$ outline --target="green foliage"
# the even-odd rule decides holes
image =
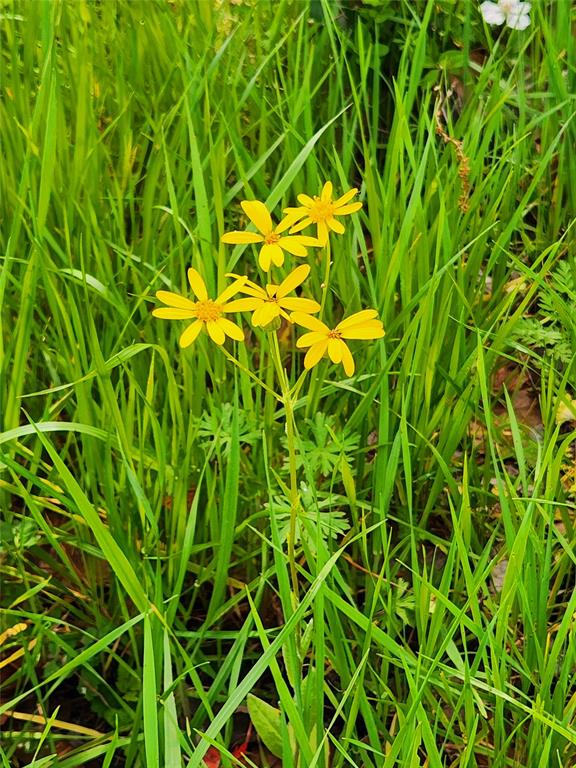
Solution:
[[[250,693],[247,698],[248,713],[256,731],[264,744],[270,751],[274,755],[282,758],[281,716],[281,711]]]
[[[206,454],[210,454],[213,448],[225,458],[229,457],[232,434],[232,425],[234,410],[232,403],[222,403],[222,405],[213,405],[210,411],[204,410],[198,421],[197,432],[200,443]],[[238,413],[238,439],[241,446],[254,446],[261,438],[255,413],[248,413],[239,408]]]
[[[2,592],[0,659],[5,665],[1,762],[10,766],[200,766],[210,743],[231,751],[245,727],[249,693],[280,712],[283,764],[289,766],[525,766],[572,765],[576,759],[575,697],[576,634],[574,493],[560,481],[574,455],[573,421],[555,422],[559,407],[573,398],[576,192],[576,44],[570,3],[533,3],[531,27],[523,33],[485,26],[474,3],[434,1],[347,4],[290,2],[15,2],[1,3],[0,196],[0,483]],[[326,316],[332,322],[367,305],[377,308],[387,335],[378,345],[355,344],[356,376],[343,382],[328,361],[317,367],[295,403],[299,504],[295,558],[300,600],[294,601],[286,542],[290,513],[283,409],[246,372],[274,385],[261,331],[247,326],[237,368],[203,337],[188,351],[177,348],[179,329],[151,318],[157,288],[182,291],[190,264],[200,270],[212,293],[253,256],[250,249],[224,247],[220,235],[238,225],[240,199],[266,200],[276,215],[302,192],[315,194],[329,178],[340,191],[357,185],[363,208],[334,247]],[[502,361],[526,369],[526,356],[541,424],[530,431],[511,397],[491,388]],[[303,367],[289,331],[280,335],[280,352],[292,387]],[[311,289],[320,296],[323,271],[312,259]],[[257,765],[267,760],[253,738],[248,755]],[[494,589],[493,570],[506,565],[501,591]],[[525,288],[507,290],[519,274]],[[471,440],[471,421],[482,439]]]
[[[359,434],[344,426],[343,429],[337,426],[335,417],[319,411],[315,415],[313,419],[309,419],[300,425],[300,449],[297,460],[298,466],[302,467],[306,466],[311,474],[315,479],[319,476],[327,477],[331,476],[335,468],[339,466],[342,456],[352,463],[358,450],[359,440]],[[285,459],[285,469],[287,466],[287,459]]]
[[[314,491],[302,481],[300,488],[300,500],[302,507],[299,514],[296,529],[296,539],[300,541],[304,540],[312,550],[316,551],[316,542],[318,535],[325,541],[329,538],[338,539],[344,535],[350,526],[345,510],[332,508],[336,504],[346,505],[346,499],[333,494]],[[283,496],[275,496],[271,504],[266,504],[265,508],[271,511],[275,516],[278,522],[278,533],[281,541],[285,541],[288,535],[290,512],[290,504]]]
[[[576,274],[573,263],[564,259],[551,271],[549,280],[540,293],[535,317],[527,317],[519,320],[514,333],[515,338],[529,349],[539,351],[543,355],[566,366],[572,366],[575,360],[574,345],[576,338]]]

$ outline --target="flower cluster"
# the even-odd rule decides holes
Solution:
[[[516,30],[524,30],[529,26],[530,22],[529,12],[531,8],[531,3],[517,0],[498,0],[494,2],[487,0],[480,5],[480,10],[485,22],[491,25],[496,25],[501,26],[504,22],[510,28]]]
[[[193,343],[203,328],[217,345],[222,345],[227,336],[237,341],[245,339],[241,327],[225,316],[232,313],[252,312],[251,325],[265,329],[280,318],[309,330],[297,340],[297,348],[308,348],[304,361],[304,369],[310,369],[327,354],[333,363],[343,365],[346,376],[352,376],[355,369],[354,360],[345,340],[356,339],[376,339],[385,336],[382,323],[373,309],[363,310],[344,319],[332,329],[314,315],[321,311],[321,305],[313,299],[290,294],[302,285],[310,273],[309,265],[300,265],[294,269],[278,284],[268,283],[263,287],[244,276],[229,274],[233,281],[214,299],[209,298],[205,282],[195,268],[188,269],[188,279],[196,301],[169,291],[159,290],[155,296],[166,306],[153,309],[153,315],[162,319],[193,320],[179,337],[180,347],[187,347]],[[243,201],[240,206],[257,231],[233,231],[222,235],[222,242],[232,244],[261,244],[257,261],[264,272],[284,264],[284,252],[299,257],[307,257],[307,247],[321,247],[327,244],[331,232],[341,234],[346,230],[338,218],[358,211],[362,206],[362,202],[351,202],[358,190],[352,189],[336,200],[332,200],[333,186],[327,181],[319,196],[298,195],[299,207],[286,209],[284,218],[275,226],[266,205],[259,201]],[[316,237],[298,234],[311,224],[317,227]],[[242,298],[232,299],[238,293],[243,294]]]

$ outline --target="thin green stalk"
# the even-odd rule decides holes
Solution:
[[[241,371],[247,375],[256,383],[269,394],[276,398],[277,400],[282,401],[281,397],[263,382],[254,374],[249,370],[236,358],[223,347],[222,346],[222,351],[228,359],[238,367]]]
[[[328,291],[331,266],[332,263],[331,258],[331,254],[330,239],[327,240],[325,253],[326,257],[325,265],[324,278],[322,285],[322,294],[320,316],[324,320],[324,312]]]
[[[297,515],[300,503],[297,481],[296,450],[294,412],[294,402],[289,387],[288,377],[282,366],[281,356],[277,336],[274,332],[272,338],[272,355],[276,369],[281,390],[281,397],[285,410],[286,433],[288,446],[289,460],[290,494],[290,521],[287,545],[290,571],[295,604],[298,604],[298,581],[295,557],[295,546]]]
[[[306,418],[309,418],[317,409],[323,378],[320,374],[321,368],[318,368],[314,373],[308,401],[306,409]],[[324,321],[324,313],[328,292],[332,260],[331,259],[331,254],[330,239],[326,242],[324,278],[322,284],[322,293],[320,314],[320,318]]]

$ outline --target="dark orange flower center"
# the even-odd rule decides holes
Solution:
[[[331,200],[327,201],[323,201],[317,196],[314,197],[314,205],[310,207],[308,214],[310,220],[314,223],[331,219],[334,211],[334,206]]]
[[[274,232],[269,232],[264,238],[264,240],[265,244],[269,245],[273,245],[277,243],[281,238],[280,235],[279,235]]]
[[[342,335],[340,330],[335,329],[330,331],[329,330],[328,337],[330,339],[342,339]]]
[[[222,316],[222,306],[209,299],[206,300],[197,302],[194,309],[196,316],[200,321],[205,322],[216,321]]]

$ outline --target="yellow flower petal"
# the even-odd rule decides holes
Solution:
[[[275,234],[280,234],[288,229],[297,221],[303,217],[306,213],[306,209],[299,209],[289,209],[290,212],[283,218],[274,230]]]
[[[217,321],[210,321],[206,322],[206,326],[208,333],[213,341],[218,345],[222,345],[225,340],[225,335],[224,330],[220,327],[219,323],[221,319]]]
[[[200,301],[205,301],[208,297],[206,287],[204,281],[198,271],[192,267],[188,269],[188,279],[193,292]]]
[[[371,326],[367,324],[350,327],[341,331],[342,337],[346,339],[375,339],[384,337],[385,333],[381,323],[378,325]]]
[[[261,234],[243,231],[231,231],[233,232],[226,233],[222,236],[221,241],[228,244],[245,244],[262,242],[264,238]]]
[[[269,251],[264,249],[268,246],[263,246],[259,253],[258,259],[258,263],[260,267],[264,272],[268,272],[270,268],[271,264],[271,257]]]
[[[327,339],[327,335],[322,332],[318,332],[314,331],[309,333],[304,334],[297,339],[296,346],[299,348],[308,347],[321,341],[324,339]]]
[[[347,345],[342,341],[342,361],[346,375],[350,377],[354,374],[355,366],[353,358],[351,353]]]
[[[381,320],[375,319],[377,320],[366,320],[362,323],[356,323],[352,325],[347,326],[344,330],[340,330],[340,332],[344,337],[348,332],[353,331],[357,328],[365,328],[368,330],[379,331],[384,330]]]
[[[271,263],[277,266],[281,266],[284,261],[284,255],[282,249],[278,244],[266,244],[261,247],[259,258],[259,265],[265,272],[269,271]]]
[[[330,333],[330,329],[321,321],[317,318],[300,312],[294,312],[291,316],[292,322],[302,326],[312,331],[317,331],[326,334]]]
[[[257,309],[253,312],[251,320],[253,326],[257,327],[263,325],[262,320],[263,314],[267,305],[267,302],[262,302]]]
[[[322,246],[326,245],[328,241],[329,235],[328,227],[325,221],[319,221],[317,225],[317,235],[318,239]]]
[[[279,247],[293,255],[301,257],[307,256],[307,251],[304,245],[300,242],[300,238],[288,236],[289,237],[282,237],[278,242]]]
[[[289,298],[283,298],[280,302],[280,306],[285,309],[292,312],[301,312],[307,314],[317,313],[321,307],[319,303],[310,299],[297,297],[293,298],[287,297]]]
[[[301,235],[297,235],[295,239],[297,238],[299,240],[300,244],[309,247],[319,247],[322,245],[318,239],[310,236]]]
[[[326,337],[309,348],[304,360],[304,365],[306,369],[309,369],[318,363],[325,353],[328,345],[328,340]]]
[[[329,356],[333,363],[338,364],[342,361],[342,348],[344,344],[340,339],[330,338],[328,344],[328,352]]]
[[[160,301],[169,306],[184,309],[194,309],[196,303],[191,300],[178,294],[168,291],[160,290],[156,292],[156,296]]]
[[[248,297],[235,300],[227,303],[222,309],[223,312],[228,313],[232,313],[248,311],[253,311],[259,307],[263,301],[261,298],[253,297]]]
[[[261,287],[251,281],[247,281],[240,287],[239,292],[248,296],[263,299],[261,300],[266,300],[267,294],[265,290]]]
[[[321,193],[321,198],[322,202],[330,202],[332,197],[333,187],[332,183],[329,181],[325,183]]]
[[[378,330],[383,330],[383,324],[381,320],[377,319],[365,321],[363,323],[354,325],[344,329],[344,333],[348,332],[349,330],[353,330],[358,327],[369,329]]]
[[[244,341],[244,333],[242,329],[235,323],[221,316],[217,321],[215,321],[218,326],[226,335],[235,340],[240,341]]]
[[[278,298],[282,298],[286,296],[302,283],[308,276],[310,272],[310,266],[306,265],[301,265],[293,270],[282,282],[277,288],[276,295]]]
[[[254,326],[266,326],[280,314],[280,307],[275,303],[267,302],[254,312],[252,320]]]
[[[301,204],[302,205],[306,207],[311,207],[313,206],[315,202],[313,198],[305,194],[300,194],[296,197]]]
[[[348,215],[356,212],[361,209],[363,205],[362,202],[357,202],[334,209],[334,215],[337,216]]]
[[[160,308],[155,308],[152,313],[154,317],[162,319],[173,319],[177,320],[188,319],[195,317],[195,312],[191,310],[171,307],[164,307]]]
[[[244,284],[247,278],[244,277],[240,277],[231,284],[224,289],[224,291],[220,294],[216,300],[216,304],[225,304],[227,300],[237,293]]]
[[[197,337],[202,329],[203,323],[200,321],[196,321],[196,322],[187,327],[181,335],[179,341],[180,347],[185,348],[191,345]]]
[[[257,201],[241,201],[241,207],[251,221],[263,235],[269,234],[273,229],[272,219],[264,203]]]
[[[357,194],[358,190],[355,188],[353,188],[336,200],[333,204],[334,208],[336,209],[345,205],[349,201]]]
[[[305,208],[301,207],[288,207],[284,209],[283,208],[283,213],[289,215],[294,215],[299,214],[300,217],[307,214],[307,212]]]
[[[313,223],[309,217],[306,217],[296,224],[290,229],[290,234],[292,234],[300,231]]]
[[[365,309],[367,310],[362,310],[344,319],[336,326],[336,330],[342,330],[348,327],[359,324],[378,317],[378,312],[373,309]]]
[[[326,223],[329,228],[333,231],[339,234],[343,234],[345,231],[344,225],[336,219],[332,217],[332,218],[328,219]],[[325,222],[319,222],[319,228],[321,223]]]

